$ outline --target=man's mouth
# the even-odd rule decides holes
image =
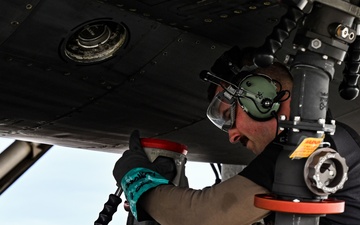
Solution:
[[[242,145],[246,147],[247,146],[247,142],[250,140],[245,136],[242,136],[239,141],[243,144]]]

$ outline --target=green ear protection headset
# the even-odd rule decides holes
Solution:
[[[223,79],[208,71],[202,71],[199,76],[204,80],[220,86],[225,89],[214,96],[207,110],[207,116],[214,125],[227,132],[233,125],[235,123],[237,102],[248,115],[255,120],[260,121],[265,121],[277,116],[276,115],[280,107],[281,99],[288,91],[282,89],[282,87],[280,83],[263,74],[257,74],[250,71],[243,71],[230,82]],[[278,93],[277,90],[281,90]]]
[[[280,100],[284,95],[282,91],[278,92],[277,91],[276,83],[281,84],[278,82],[276,82],[269,77],[265,75],[261,74],[249,74],[244,78],[242,79],[238,85],[238,90],[234,97],[236,96],[241,106],[246,113],[252,118],[258,121],[263,121],[271,119],[274,115],[280,108]]]
[[[220,77],[213,73],[205,70],[200,73],[200,78],[215,85],[215,86],[209,85],[212,87],[220,86],[225,90],[213,96],[210,104],[207,110],[207,118],[219,128],[227,132],[233,125],[235,123],[237,102],[238,102],[242,109],[253,119],[259,121],[265,121],[275,117],[276,119],[278,110],[279,111],[281,102],[284,101],[290,97],[290,92],[287,90],[282,90],[282,86],[280,82],[272,79],[267,75],[256,73],[257,65],[252,65],[248,66],[244,65],[240,68],[235,65],[229,57],[222,56],[217,66],[216,71],[222,75]],[[281,99],[288,93],[288,97],[284,100]],[[210,91],[216,91],[213,87]]]

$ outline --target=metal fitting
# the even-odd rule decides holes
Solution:
[[[294,119],[293,124],[295,125],[299,124],[297,123],[301,121],[301,117],[299,116],[295,116]]]
[[[321,40],[317,39],[313,39],[311,42],[311,47],[315,49],[319,49],[320,48],[322,44]]]
[[[279,117],[281,121],[285,121],[286,120],[286,116],[284,115],[280,115]]]
[[[342,25],[339,25],[336,30],[336,34],[340,37],[344,38],[344,39],[348,37],[349,33],[349,28]]]
[[[318,118],[318,122],[319,124],[324,126],[326,121],[324,118],[320,118],[319,120]]]
[[[357,31],[346,26],[341,24],[340,24],[336,27],[335,31],[335,35],[336,37],[346,41],[349,42],[350,42],[354,41],[356,37],[356,33]]]

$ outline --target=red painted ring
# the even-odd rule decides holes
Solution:
[[[259,194],[255,195],[254,204],[256,207],[273,211],[289,213],[304,214],[318,214],[316,215],[324,214],[335,214],[344,212],[345,202],[340,200],[334,200],[330,199],[322,200],[319,202],[296,202],[276,199],[274,196],[267,194]]]
[[[182,144],[170,141],[160,139],[146,138],[141,138],[141,144],[143,147],[152,148],[156,148],[171,151],[176,152],[181,154],[186,155],[188,151],[187,150],[187,146]]]

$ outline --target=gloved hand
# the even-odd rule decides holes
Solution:
[[[116,163],[113,172],[113,174],[117,182],[118,186],[121,186],[130,205],[130,208],[135,218],[138,219],[137,201],[138,201],[143,193],[159,185],[165,184],[169,184],[172,179],[176,176],[176,167],[173,159],[165,157],[158,157],[152,164],[149,160],[141,144],[139,130],[134,130],[131,135],[129,142],[129,150],[125,151],[120,159]]]

